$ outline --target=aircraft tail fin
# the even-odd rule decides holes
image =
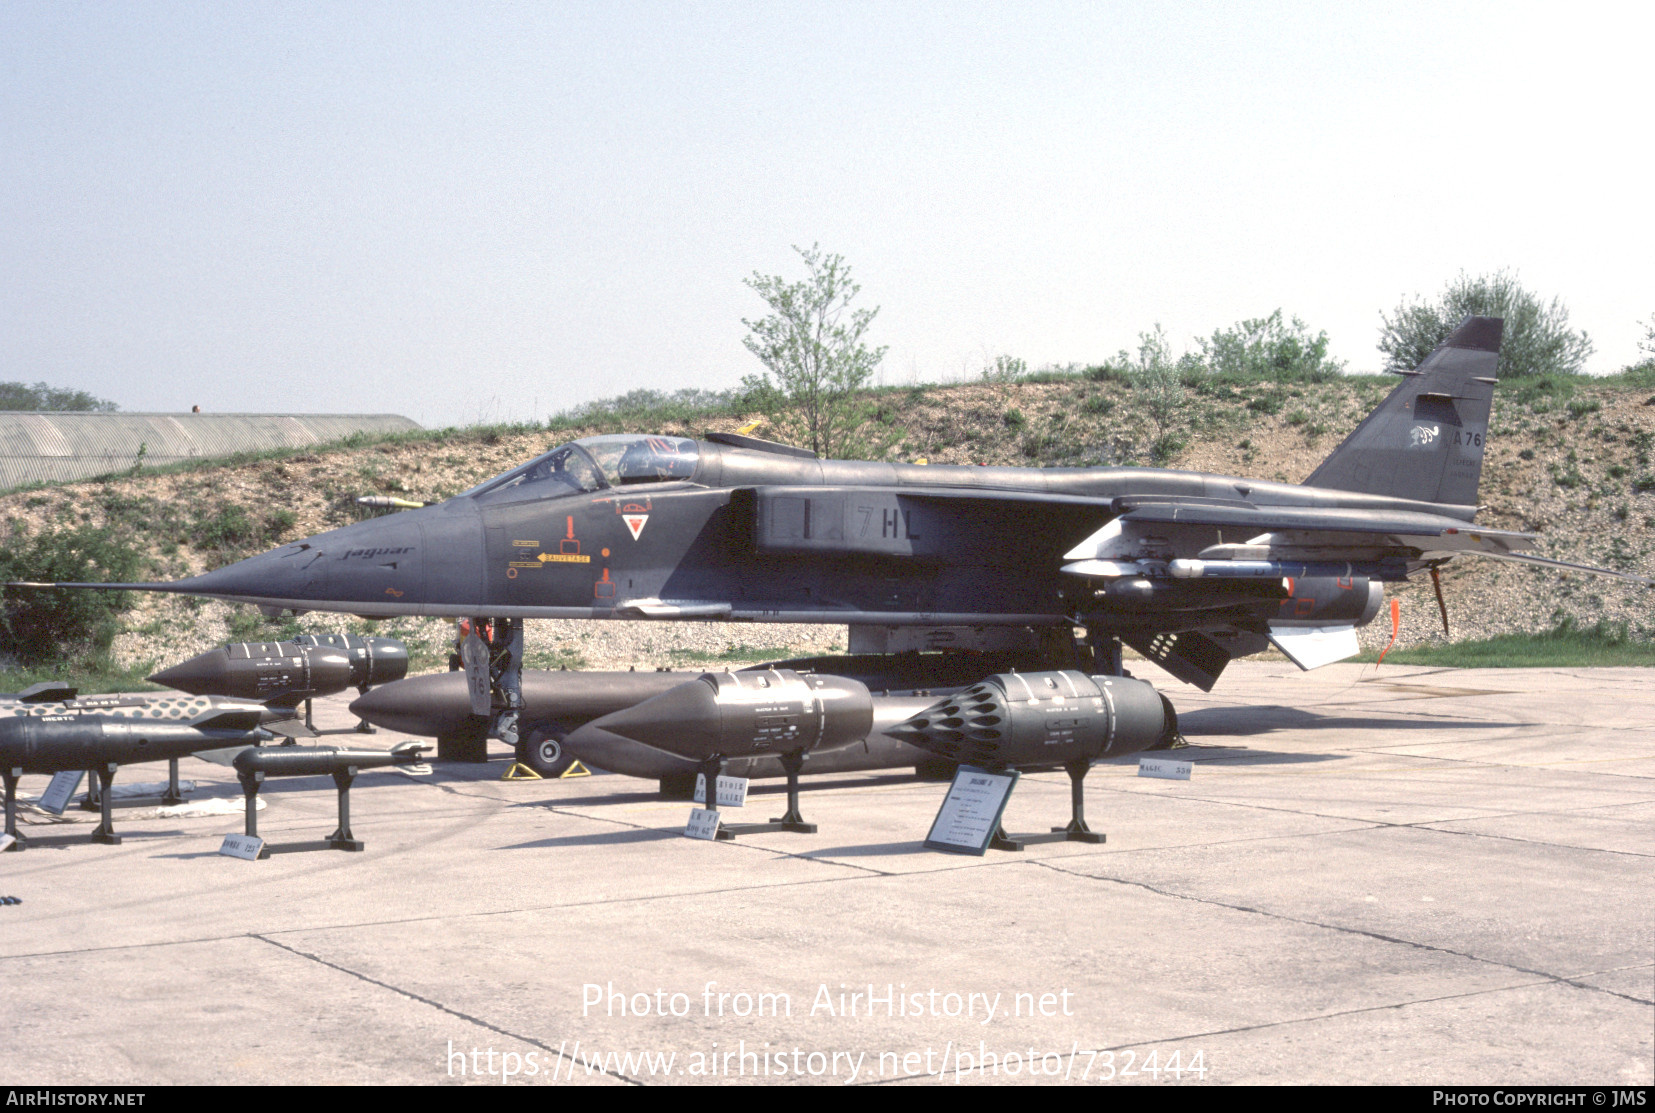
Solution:
[[[1405,379],[1316,469],[1303,485],[1397,497],[1460,506],[1475,506],[1503,329],[1502,318],[1469,316],[1413,371],[1403,372]]]

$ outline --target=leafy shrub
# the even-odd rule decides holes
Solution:
[[[1335,380],[1344,370],[1344,363],[1327,356],[1328,340],[1325,330],[1311,337],[1305,322],[1295,316],[1284,322],[1282,310],[1278,309],[1266,317],[1241,321],[1227,329],[1215,330],[1211,337],[1199,341],[1199,363],[1209,375],[1234,379],[1261,379],[1323,382]]]
[[[1500,379],[1579,374],[1594,347],[1586,333],[1568,328],[1568,311],[1556,296],[1548,304],[1522,287],[1514,274],[1501,269],[1493,274],[1473,277],[1462,271],[1433,302],[1420,299],[1400,303],[1392,316],[1384,316],[1379,348],[1386,360],[1386,370],[1411,371],[1469,315],[1504,318],[1503,340],[1497,366]]]
[[[81,590],[60,590],[8,587],[0,597],[0,651],[27,665],[37,665],[85,652],[107,650],[119,628],[118,615],[130,606],[129,593]],[[43,532],[26,538],[15,534],[0,552],[0,582],[119,582],[135,580],[144,565],[143,558],[114,531],[84,525],[75,529]]]
[[[1026,423],[1026,419],[1019,409],[1013,408],[1006,411],[1002,419],[1004,424],[1008,429],[1015,430],[1022,428]]]

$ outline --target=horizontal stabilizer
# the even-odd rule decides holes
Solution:
[[[1272,628],[1268,636],[1272,644],[1303,670],[1307,671],[1357,655],[1361,650],[1354,625],[1337,626],[1292,628]]]
[[[21,703],[61,702],[74,699],[78,693],[78,688],[59,681],[46,681],[35,684],[16,694],[14,698]]]

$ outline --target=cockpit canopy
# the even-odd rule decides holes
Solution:
[[[520,498],[539,498],[693,478],[699,454],[696,441],[683,438],[649,435],[613,434],[583,438],[561,446],[469,490],[461,497],[473,497],[485,501],[514,501]]]

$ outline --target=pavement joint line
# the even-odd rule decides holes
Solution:
[[[1464,952],[1451,948],[1402,938],[1364,929],[1331,924],[1224,901],[1159,888],[1149,883],[1121,878],[1087,874],[1061,868],[1048,860],[1033,860],[1029,864],[1078,877],[1139,888],[1166,897],[1219,907],[1339,933],[1365,937],[1378,941],[1461,958],[1541,978],[1580,989],[1601,993],[1641,1005],[1650,1003],[1641,998],[1572,980],[1567,976],[1554,974]]]
[[[1070,1053],[1096,1055],[1135,1048],[1153,1047],[1299,1025],[1388,1010],[1400,1010],[1412,1007],[1556,984],[1556,978],[1542,977],[1536,980],[1434,997],[1399,1001],[1234,1027],[1148,1040],[1140,1040]],[[944,1078],[948,1072],[942,1071],[935,1075],[920,1074],[884,1079],[876,1079],[855,1085],[870,1086]]]
[[[1528,845],[1535,845],[1593,853],[1615,854],[1645,858],[1655,858],[1655,854],[1643,852],[1600,847],[1586,847],[1568,843],[1555,842],[1487,832],[1448,830],[1422,824],[1401,825],[1439,833],[1516,842]],[[1479,822],[1487,819],[1510,818],[1510,816],[1479,817],[1474,820],[1435,820],[1428,823],[1456,823]],[[1552,813],[1510,813],[1517,816]]]
[[[1146,796],[1152,799],[1173,799],[1220,805],[1331,820],[1339,820],[1376,827],[1397,826],[1391,823],[1342,816],[1296,808],[1269,805],[1253,802],[1224,799],[1206,796],[1188,795],[1174,795],[1137,789],[1110,788],[1109,791],[1137,796]]]
[[[728,841],[726,845],[769,853],[774,856],[810,861],[814,864],[824,864],[841,865],[877,876],[898,876],[888,871],[882,871],[871,867],[849,863],[842,863],[829,859],[820,859],[783,850],[776,850],[753,843],[743,843],[738,839]],[[614,824],[631,830],[650,831],[661,831],[659,827],[647,826],[620,819],[602,816],[589,816],[572,810],[568,810],[552,805],[544,805],[546,809],[556,814]]]
[[[15,960],[212,943],[244,938],[382,927],[552,911],[662,900],[690,899],[810,885],[937,875],[973,869],[1003,868],[1044,861],[1039,858],[1007,858],[1000,860],[960,859],[960,864],[907,873],[887,872],[849,865],[831,857],[810,858],[815,863],[863,870],[867,872],[844,877],[816,878],[704,890],[691,890],[458,913],[265,929],[257,933],[240,932],[214,936],[162,940],[0,955],[0,962]],[[770,850],[779,857],[805,858],[810,856]],[[768,849],[748,843],[751,849]]]
[[[242,937],[254,939],[391,992],[477,1026],[515,1040],[541,1048],[570,1065],[572,1075],[576,1060],[536,1038],[520,1034],[483,1019],[452,1008],[432,999],[372,977],[314,954],[300,950],[257,933],[251,933]],[[599,1073],[633,1085],[643,1085],[640,1081],[624,1074],[606,1069],[600,1065],[595,1070]],[[584,1065],[589,1076],[594,1069],[589,1061]]]
[[[1635,806],[1652,802],[1643,799],[1588,806],[1564,811],[1500,812],[1489,815],[1414,821],[1410,823],[1396,823],[1368,820],[1254,802],[1191,794],[1175,795],[1162,791],[1151,791],[1149,786],[1134,788],[1118,787],[1100,783],[1099,787],[1116,793],[1160,799],[1184,800],[1319,818],[1380,826],[1410,826],[1427,823],[1468,822],[1473,820],[1523,815],[1571,815],[1579,811],[1601,808]]]
[[[1528,769],[1532,768],[1565,770],[1584,765],[1655,761],[1655,754],[1638,756],[1589,759],[1579,761],[1522,763],[1512,762],[1485,762],[1466,759],[1443,758],[1430,755],[1404,755],[1411,760],[1427,761],[1433,764],[1407,765],[1365,770],[1356,770],[1335,768],[1263,770],[1255,772],[1248,766],[1224,765],[1224,759],[1200,759],[1193,763],[1200,767],[1213,766],[1234,777],[1324,776],[1339,775],[1354,779],[1365,779],[1377,776],[1429,771],[1440,772],[1445,764],[1455,764],[1478,769]],[[1611,774],[1603,775],[1643,777],[1643,774]],[[1131,777],[1137,774],[1121,772],[1116,777]],[[1372,751],[1353,751],[1366,754]]]

